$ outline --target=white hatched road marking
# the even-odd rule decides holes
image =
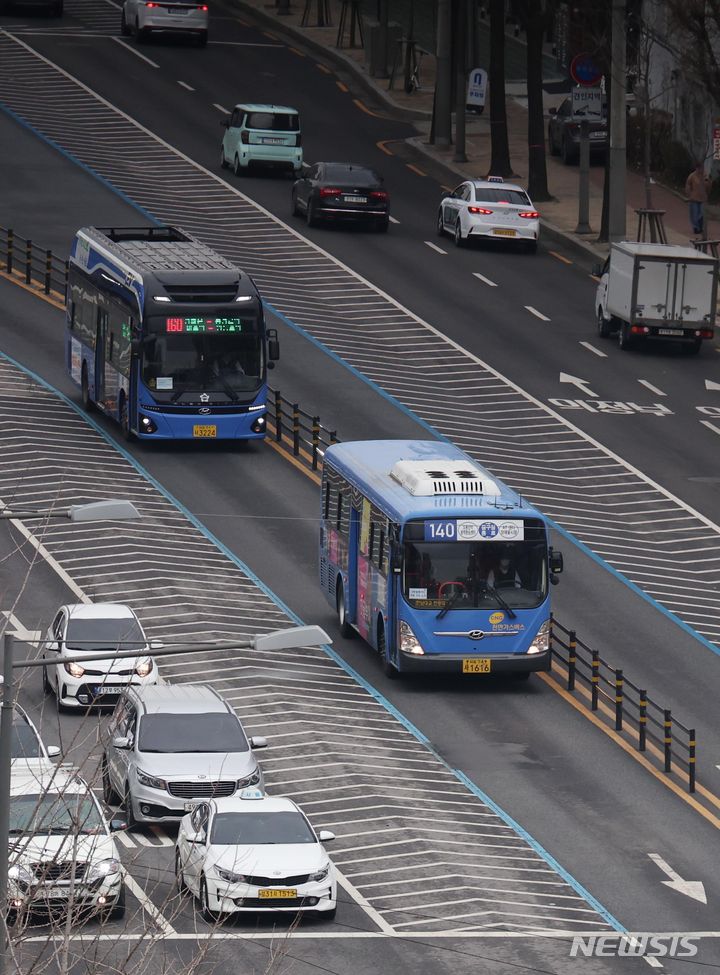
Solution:
[[[445,931],[611,929],[603,914],[563,879],[531,844],[477,796],[389,711],[319,647],[265,654],[255,651],[164,658],[162,676],[176,682],[207,681],[232,702],[251,734],[265,734],[271,744],[263,764],[269,791],[289,795],[303,806],[319,828],[331,821],[337,838],[332,851],[346,890],[386,935],[407,929],[428,934]],[[143,516],[118,546],[116,525],[43,524],[42,545],[66,574],[68,562],[85,598],[95,593],[135,608],[151,638],[231,640],[292,623],[270,596],[214,545],[70,406],[0,356],[0,452],[9,438],[17,449],[22,442],[45,477],[25,477],[28,463],[0,467],[0,495],[27,504],[66,504],[77,495],[75,472],[83,470],[83,492],[95,499],[122,495],[136,504]],[[130,856],[143,857],[174,844],[163,828],[116,835]],[[210,566],[215,600],[211,608],[194,575],[178,571],[183,561]],[[150,904],[135,868],[126,883],[168,938],[173,928]],[[26,413],[8,413],[21,387],[34,404]],[[557,898],[552,906],[540,881],[556,884]],[[400,907],[396,895],[405,884],[408,892]],[[395,884],[385,871],[395,865]],[[164,600],[170,584],[173,600]],[[155,599],[160,593],[165,610]]]

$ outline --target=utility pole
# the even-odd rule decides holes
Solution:
[[[452,60],[451,56],[452,32],[452,0],[437,0],[437,40],[436,44],[437,70],[435,97],[434,142],[439,148],[448,148],[451,142],[452,108]]]
[[[626,0],[612,0],[611,77],[609,171],[609,238],[611,242],[623,240],[626,235]]]

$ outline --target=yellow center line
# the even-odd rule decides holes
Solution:
[[[406,162],[406,167],[418,175],[422,177],[426,177],[427,175],[426,173],[417,167],[412,164],[407,164]]]
[[[564,263],[570,265],[574,262],[559,253],[552,250],[547,252],[560,261]]]
[[[349,90],[347,86],[343,83],[339,81],[336,81],[336,84],[340,91],[347,93]]]
[[[387,148],[387,142],[395,140],[385,140],[383,141],[378,141],[376,144],[379,149],[384,153],[390,156],[394,156],[395,154]]]
[[[362,111],[366,114],[373,117],[378,118],[382,118],[382,116],[374,112],[367,107],[361,100],[357,99],[353,99],[354,104]]]
[[[331,70],[326,66],[325,65],[320,63],[316,63],[316,67],[321,71],[324,73],[329,75],[332,74]]]

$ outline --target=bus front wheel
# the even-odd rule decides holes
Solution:
[[[336,604],[340,633],[343,638],[349,639],[353,637],[355,631],[347,619],[344,587],[341,579],[339,577],[337,587]]]
[[[120,400],[119,414],[120,416],[120,425],[124,439],[129,442],[134,439],[130,426],[129,415],[129,408],[126,397],[122,396]]]
[[[87,367],[83,364],[81,376],[81,399],[83,408],[88,412],[92,412],[94,409],[94,404],[89,393],[89,384],[87,372]]]
[[[385,676],[393,680],[399,676],[399,672],[389,659],[387,655],[385,630],[382,621],[378,625],[378,630],[377,641],[378,651]]]

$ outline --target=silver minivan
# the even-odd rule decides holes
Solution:
[[[129,827],[137,823],[177,822],[201,799],[231,796],[250,786],[264,788],[263,774],[252,750],[267,746],[266,738],[247,738],[236,712],[213,688],[203,684],[163,684],[128,688],[122,693],[111,719],[101,732],[104,751],[102,761],[103,797],[108,804],[120,802],[124,805],[124,817]]]
[[[251,166],[276,167],[291,171],[296,177],[300,174],[303,162],[302,139],[299,116],[296,109],[286,106],[259,104],[239,104],[234,107],[231,117],[220,123],[226,130],[221,147],[221,168],[232,167],[235,175],[239,176],[247,172]]]

